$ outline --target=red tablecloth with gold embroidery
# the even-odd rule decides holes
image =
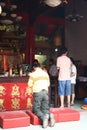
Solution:
[[[28,77],[15,77],[17,78],[11,77],[12,78],[8,77],[6,78],[0,78],[0,111],[13,110],[20,110],[31,109],[32,107],[33,98],[32,93],[32,88],[28,86],[27,81],[28,81]]]

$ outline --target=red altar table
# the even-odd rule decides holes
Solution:
[[[27,81],[28,81],[28,77],[0,77],[0,111],[4,111],[15,110],[21,110],[32,109],[33,96],[32,95],[32,88],[28,86]]]

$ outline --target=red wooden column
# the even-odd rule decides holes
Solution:
[[[32,64],[33,59],[34,61],[34,57],[35,43],[35,29],[34,25],[29,25],[29,18],[28,14],[21,14],[21,17],[22,15],[24,22],[25,20],[26,26],[26,48],[25,53],[26,57],[25,61],[26,59],[26,64]]]
[[[32,64],[32,62],[34,59],[34,54],[35,50],[34,52],[35,48],[35,30],[34,26],[27,26],[26,35],[26,63],[28,64]]]

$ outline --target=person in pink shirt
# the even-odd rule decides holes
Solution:
[[[61,57],[60,55],[57,59],[57,67],[59,71],[58,80],[58,94],[60,98],[60,107],[64,107],[64,96],[68,97],[67,98],[67,107],[70,107],[70,103],[71,89],[71,80],[70,73],[71,65],[72,63],[70,59],[67,55],[67,50],[64,46],[61,50]]]

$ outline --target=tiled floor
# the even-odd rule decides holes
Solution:
[[[80,113],[80,120],[79,121],[65,122],[56,123],[54,127],[49,127],[49,126],[45,129],[50,130],[83,130],[84,128],[87,129],[87,110],[82,110],[81,107],[83,103],[83,102],[78,100],[74,103],[76,104],[72,107],[70,108],[74,108],[74,109],[79,111]],[[42,130],[44,129],[40,126],[42,125],[35,126],[31,125],[27,127],[21,127],[17,128],[5,129],[8,130]],[[0,130],[2,130],[2,128],[0,128]]]

